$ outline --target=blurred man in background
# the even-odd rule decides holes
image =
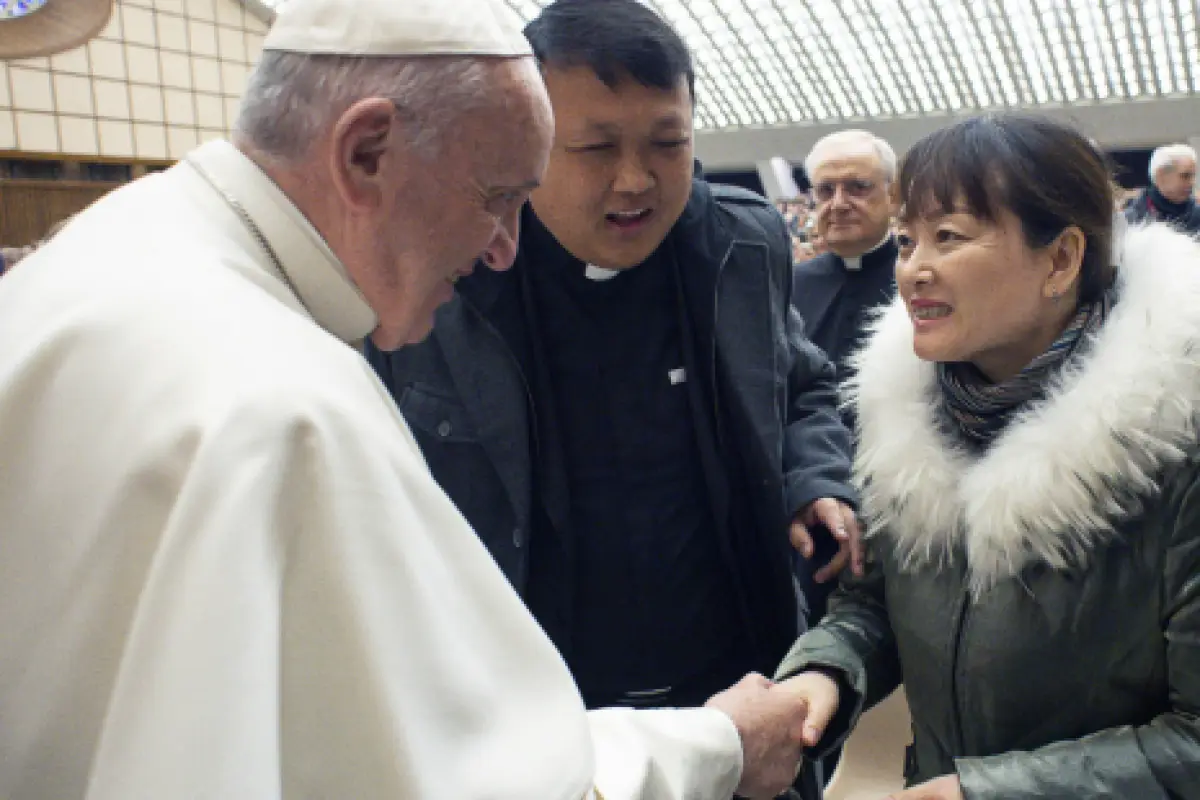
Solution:
[[[1185,144],[1173,144],[1157,148],[1152,154],[1149,168],[1150,184],[1126,210],[1127,219],[1131,222],[1150,220],[1165,221],[1192,235],[1200,234],[1200,208],[1194,195],[1196,188],[1197,154],[1193,148]]]

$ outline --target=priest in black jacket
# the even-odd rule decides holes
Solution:
[[[440,485],[464,514],[563,655],[589,706],[697,706],[750,671],[772,674],[804,623],[794,572],[795,552],[827,537],[839,555],[828,574],[849,562],[858,573],[862,562],[850,475],[850,437],[836,410],[835,368],[804,336],[792,307],[790,240],[780,214],[757,194],[711,185],[693,172],[693,63],[681,38],[638,0],[560,0],[547,6],[526,30],[542,69],[555,115],[555,140],[545,177],[522,212],[520,244],[513,265],[493,263],[456,283],[456,297],[439,311],[429,340],[388,354],[368,347],[368,356],[396,400]],[[809,798],[819,792],[809,773]]]
[[[829,251],[794,267],[792,301],[803,321],[805,334],[836,364],[839,383],[851,375],[850,359],[861,342],[869,311],[890,301],[895,291],[894,269],[899,249],[891,232],[893,209],[890,187],[896,176],[897,160],[892,148],[883,140],[865,131],[847,130],[828,135],[816,143],[805,161],[805,172],[812,186],[818,234],[824,238]],[[822,617],[832,585],[825,581],[806,580],[805,592],[810,608],[810,622]],[[820,563],[829,558],[819,543],[814,563]],[[853,420],[848,411],[842,411],[848,428],[853,429]]]

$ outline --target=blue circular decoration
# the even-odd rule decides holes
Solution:
[[[0,22],[20,18],[36,12],[46,4],[49,0],[0,0]]]

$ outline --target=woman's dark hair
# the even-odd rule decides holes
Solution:
[[[902,218],[908,220],[940,213],[966,212],[995,223],[1004,209],[1020,220],[1027,243],[1034,248],[1047,246],[1067,227],[1075,225],[1085,234],[1086,246],[1080,274],[1080,302],[1091,302],[1099,298],[1113,281],[1114,269],[1111,258],[1115,204],[1111,172],[1104,156],[1087,138],[1070,127],[1041,117],[1017,114],[995,114],[968,119],[932,133],[915,144],[905,156],[897,185]]]
[[[524,29],[539,65],[559,68],[586,67],[610,88],[615,88],[621,80],[631,78],[643,86],[670,91],[675,89],[680,78],[685,78],[690,92],[694,97],[694,70],[691,56],[684,41],[667,22],[637,0],[557,0],[544,8]]]

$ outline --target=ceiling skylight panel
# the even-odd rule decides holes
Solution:
[[[767,83],[766,66],[758,57],[753,56],[740,60],[735,69],[741,82],[754,104],[754,112],[762,123],[771,124],[785,116],[781,103]],[[744,41],[739,41],[739,51],[750,52],[750,44]]]
[[[1066,102],[1074,92],[1075,76],[1070,65],[1069,50],[1064,32],[1058,23],[1057,10],[1052,0],[1033,1],[1025,15],[1025,25],[1029,32],[1032,51],[1026,56],[1028,60],[1040,66],[1050,100],[1054,102]]]
[[[1015,76],[1013,72],[1011,58],[1006,48],[1002,46],[999,33],[994,22],[986,10],[979,18],[981,28],[984,32],[983,39],[991,62],[996,70],[996,78],[1001,90],[1002,103],[1011,106],[1020,104],[1020,96],[1016,87]]]
[[[1170,18],[1170,0],[1148,0],[1144,19],[1151,44],[1151,54],[1157,66],[1161,91],[1166,94],[1172,94],[1183,89],[1185,83],[1180,55],[1181,51],[1177,35],[1177,30]]]
[[[895,67],[894,84],[897,90],[892,99],[900,114],[914,113],[918,106],[916,87],[919,71],[915,62],[915,43],[912,38],[911,27],[893,2],[879,2],[868,4],[873,21],[882,41],[886,42],[886,51],[890,53]]]
[[[1155,61],[1151,55],[1152,49],[1147,23],[1140,7],[1129,3],[1124,9],[1125,17],[1138,66],[1139,88],[1142,95],[1152,95],[1161,94],[1161,78]]]
[[[1052,74],[1053,64],[1052,50],[1029,14],[1029,6],[1022,4],[1015,6],[1011,4],[1006,13],[1004,7],[1000,5],[1000,16],[1006,21],[1004,26],[1008,41],[1008,48],[1023,89],[1023,102],[1028,103],[1044,104],[1061,96],[1057,86],[1057,78]]]
[[[887,114],[893,116],[901,112],[902,101],[896,75],[897,64],[888,42],[879,31],[878,18],[871,10],[869,4],[865,4],[853,10],[861,24],[859,36],[862,43],[863,52],[872,54],[870,62],[874,69],[875,83],[877,95]]]
[[[1075,101],[1083,97],[1096,98],[1095,84],[1081,39],[1072,3],[1055,0],[1056,24],[1066,45],[1064,56],[1068,63],[1073,77],[1074,95],[1069,89],[1067,101]]]
[[[830,15],[829,5],[817,0],[811,3],[807,0],[785,0],[786,6],[794,16],[789,15],[794,22],[797,15],[807,20],[811,38],[808,50],[818,77],[827,81],[829,92],[827,102],[835,113],[832,118],[848,118],[857,115],[852,100],[856,94],[853,86],[848,81],[846,67],[841,54],[846,48],[846,42],[836,39],[836,34],[831,35],[824,23],[821,12]],[[836,16],[836,9],[831,13]]]
[[[810,2],[801,0],[803,6],[808,9],[821,44],[817,44],[817,48],[829,48],[834,70],[841,92],[834,98],[844,117],[860,117],[866,115],[862,94],[864,89],[869,90],[858,61],[861,57],[860,48],[840,9],[827,2]]]
[[[788,65],[782,52],[776,43],[770,42],[766,46],[768,52],[764,59],[764,77],[769,87],[784,107],[786,118],[792,121],[804,120],[807,116],[802,110],[808,101],[800,93],[800,84],[807,82],[798,80]]]
[[[1176,91],[1185,93],[1188,89],[1189,77],[1187,66],[1188,59],[1185,55],[1185,40],[1182,27],[1182,19],[1176,0],[1163,0],[1159,5],[1162,24],[1170,45],[1172,65],[1172,71]]]
[[[987,25],[986,17],[982,16],[977,6],[970,2],[964,2],[963,8],[973,34],[970,39],[972,51],[979,60],[983,70],[983,76],[989,91],[988,107],[1002,106],[1009,102],[1005,95],[1003,80],[1007,73],[1003,65],[1003,60],[996,45],[995,36]]]
[[[766,35],[764,23],[778,23],[770,8],[758,8],[758,20],[751,16],[752,8],[743,0],[739,0],[736,10],[730,15],[731,21],[741,40],[752,53],[761,78],[760,86],[770,99],[782,122],[797,121],[801,118],[797,106],[799,99],[784,78],[786,68],[777,44]]]
[[[1086,19],[1088,32],[1098,44],[1103,70],[1097,77],[1099,94],[1102,99],[1123,95],[1123,67],[1117,54],[1116,43],[1102,0],[1085,0],[1082,4],[1083,13],[1080,17],[1081,21]]]
[[[790,18],[784,10],[794,8],[788,0],[773,0],[772,4],[780,18],[785,20],[787,26],[793,33],[793,46],[790,52],[790,63],[799,66],[800,73],[794,76],[800,90],[809,100],[809,104],[816,119],[829,119],[835,117],[833,94],[837,89],[821,71],[812,55],[820,48],[815,47],[817,40],[807,20]]]
[[[940,111],[961,108],[965,103],[963,86],[960,79],[962,68],[953,48],[945,39],[945,27],[936,10],[927,0],[916,0],[911,20],[913,27],[926,30],[928,60],[927,64],[928,70],[934,75],[933,87],[938,90],[935,96],[936,106]]]
[[[964,101],[978,108],[990,106],[998,94],[993,92],[987,79],[988,72],[972,43],[975,37],[971,23],[964,10],[962,2],[941,2],[935,0],[933,7],[939,27],[946,34],[950,51],[957,60],[960,67],[959,75],[964,89],[969,91],[970,97],[964,96]]]
[[[907,17],[902,24],[912,43],[912,53],[915,59],[916,69],[913,73],[915,80],[913,86],[918,111],[938,111],[941,88],[939,77],[949,71],[937,50],[938,46],[933,36],[929,24],[925,21],[923,10],[913,2],[904,9]]]
[[[1191,16],[1192,12],[1192,0],[1170,0],[1170,12],[1178,40],[1178,49],[1176,55],[1183,68],[1180,85],[1182,91],[1196,88],[1193,82],[1196,69],[1194,62],[1199,51],[1195,48],[1194,42],[1189,46],[1188,32],[1190,23],[1191,31],[1195,30],[1195,17]]]
[[[733,115],[745,126],[759,125],[765,122],[759,109],[751,98],[747,81],[744,77],[747,67],[743,60],[731,56],[726,40],[732,37],[727,24],[712,8],[704,9],[707,13],[697,15],[698,22],[714,45],[713,57],[710,61],[711,69],[727,78],[721,87],[723,98],[731,107]]]
[[[847,72],[853,86],[859,90],[857,93],[864,105],[865,116],[876,116],[883,113],[882,108],[889,103],[883,96],[881,61],[878,57],[868,58],[870,52],[864,34],[868,26],[868,17],[861,12],[853,0],[845,0],[843,7],[843,26],[847,35],[853,46],[848,53],[846,61]]]
[[[1118,86],[1123,89],[1123,96],[1130,98],[1139,96],[1142,92],[1140,84],[1141,78],[1138,64],[1134,55],[1131,33],[1125,13],[1123,3],[1106,0],[1103,7],[1109,34],[1114,41],[1114,49],[1117,54],[1120,73]]]
[[[697,76],[697,126],[715,128],[905,115],[931,111],[1105,100],[1123,97],[1200,91],[1197,32],[1198,0],[643,0],[674,25],[694,53]],[[549,0],[506,0],[527,20]]]

